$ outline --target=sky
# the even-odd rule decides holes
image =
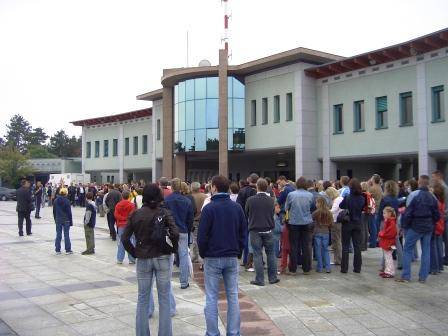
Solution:
[[[159,88],[163,69],[187,66],[187,31],[189,66],[197,66],[200,60],[207,59],[216,65],[223,35],[223,8],[219,0],[0,0],[0,137],[6,133],[6,125],[13,114],[21,114],[35,127],[43,127],[49,135],[62,128],[70,135],[81,135],[81,127],[71,126],[70,121],[126,112],[151,106],[150,102],[136,100],[136,96]],[[350,56],[402,42],[448,27],[448,0],[378,0],[374,1],[344,0],[303,1],[299,0],[229,0],[231,64],[237,64],[299,47],[305,47],[344,56]]]

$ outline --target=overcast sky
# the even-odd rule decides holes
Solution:
[[[125,112],[150,106],[150,102],[142,102],[135,99],[137,95],[159,88],[163,68],[187,66],[186,32],[189,31],[189,66],[196,66],[201,59],[208,59],[216,65],[223,29],[223,10],[218,0],[0,0],[0,136],[6,132],[5,125],[13,114],[22,114],[35,127],[42,127],[50,134],[63,127],[70,135],[79,135],[82,128],[71,126],[70,121]],[[372,1],[346,0],[307,1],[291,0],[228,0],[231,13],[230,32],[231,64],[237,64],[301,46],[345,56],[349,56],[408,40],[448,26],[448,0],[380,0]]]

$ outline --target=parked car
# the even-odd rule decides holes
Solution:
[[[16,200],[16,190],[3,187],[0,187],[0,200],[3,201],[11,200]]]

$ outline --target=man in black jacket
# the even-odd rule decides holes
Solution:
[[[109,191],[107,195],[106,193],[106,198],[104,202],[108,210],[107,215],[107,220],[111,239],[115,242],[117,233],[116,235],[115,223],[116,221],[114,215],[115,207],[118,202],[122,199],[121,193],[111,184],[109,187]]]
[[[23,236],[23,222],[25,218],[26,224],[26,232],[28,236],[32,234],[31,230],[32,224],[30,216],[33,207],[33,203],[30,188],[30,182],[24,179],[21,183],[21,187],[18,189],[16,194],[17,200],[17,205],[16,210],[18,214],[18,222],[19,236]]]
[[[256,182],[257,190],[257,194],[249,198],[246,202],[245,211],[249,221],[248,226],[250,238],[250,243],[253,250],[253,256],[256,275],[255,280],[250,283],[259,286],[264,286],[264,270],[262,256],[263,258],[263,246],[267,256],[268,275],[269,283],[274,284],[279,282],[277,275],[277,263],[274,248],[274,239],[272,231],[274,227],[274,200],[267,191],[268,187],[268,183],[265,179],[261,178]]]
[[[42,203],[43,187],[41,182],[39,181],[37,181],[36,186],[36,188],[34,192],[35,200],[35,208],[36,206],[35,213],[35,217],[36,219],[40,219],[40,210]]]
[[[249,185],[243,188],[239,191],[238,196],[236,202],[241,205],[244,212],[246,204],[247,199],[252,196],[256,195],[257,191],[256,190],[256,184],[259,177],[257,174],[253,173],[246,179]],[[243,254],[243,263],[245,266],[246,270],[254,271],[252,267],[253,263],[253,255],[252,250],[250,246],[248,235],[247,234],[245,246]]]

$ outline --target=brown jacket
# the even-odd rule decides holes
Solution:
[[[204,202],[207,197],[208,196],[203,193],[199,193],[192,193],[191,196],[193,197],[195,206],[196,206],[195,212],[194,221],[197,222],[200,220],[201,212],[202,207]]]

